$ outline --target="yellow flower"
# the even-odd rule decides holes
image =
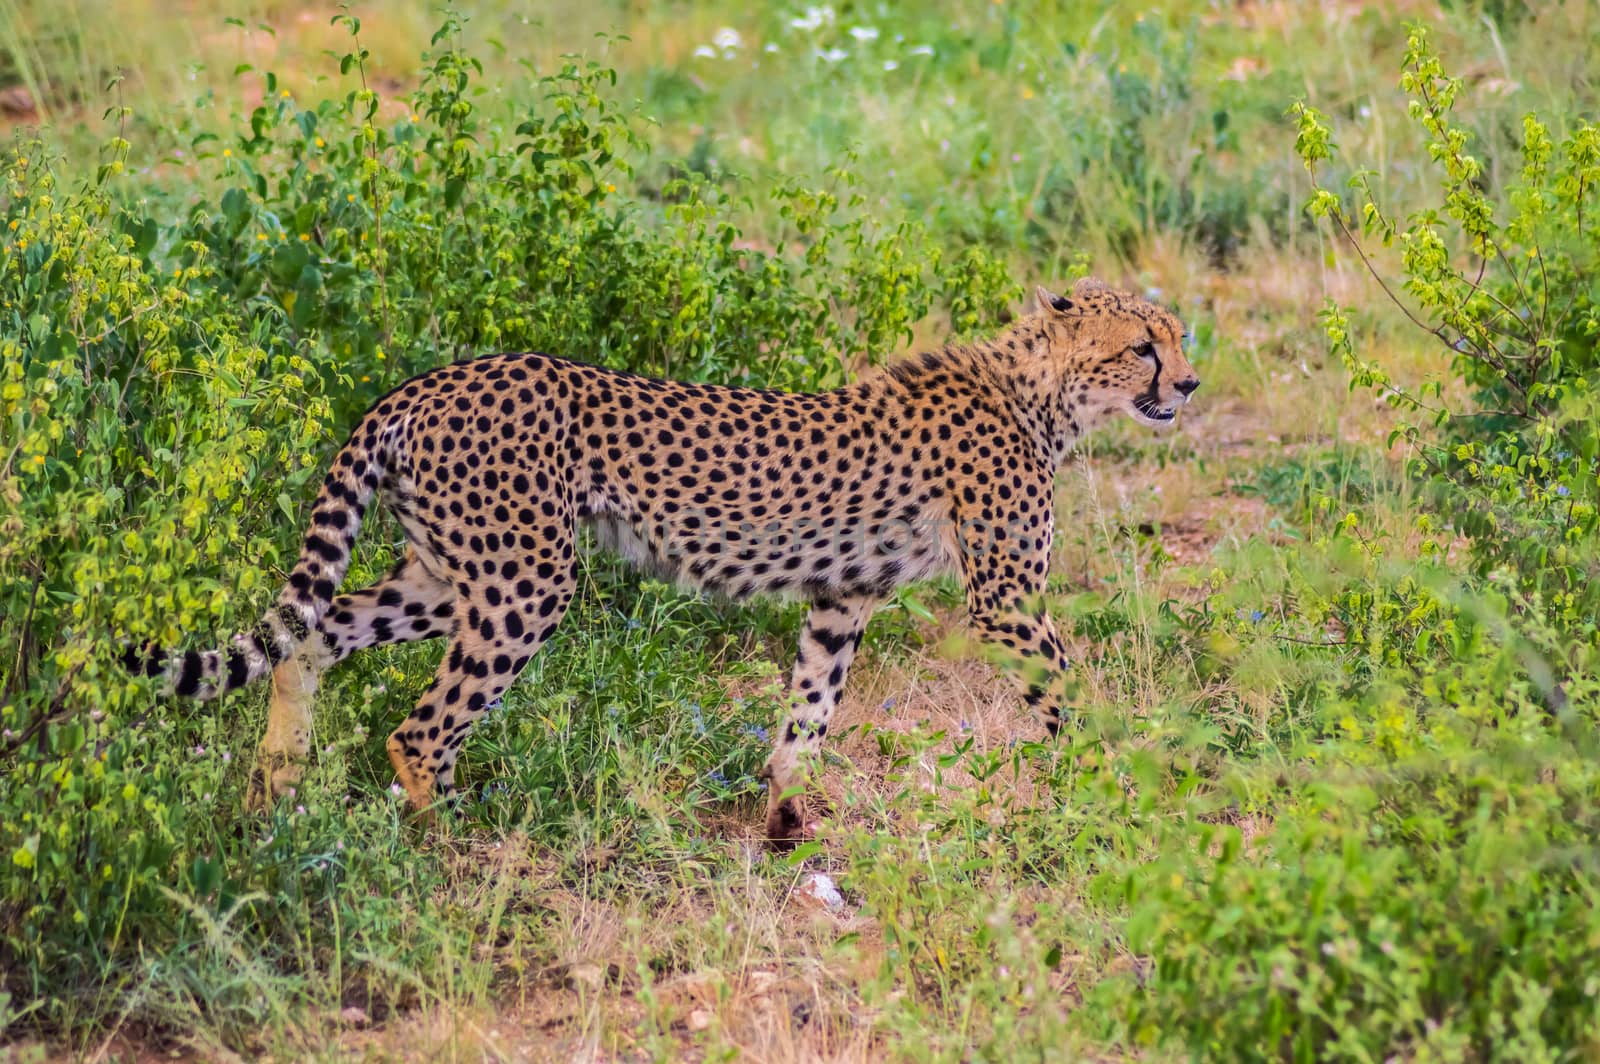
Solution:
[[[607,193],[612,193],[616,191],[616,186],[612,183],[608,183],[604,186]]]
[[[1034,91],[1029,87],[1023,87],[1021,91],[1021,95],[1024,100],[1031,100],[1034,96]]]
[[[18,228],[19,224],[19,220],[14,219],[9,222],[9,228],[14,231]]]
[[[347,194],[347,202],[355,202],[355,196],[352,192],[352,194]]]
[[[225,158],[231,157],[232,153],[231,149],[224,149],[223,154]]]
[[[46,460],[45,456],[41,454],[37,454],[33,456],[32,462],[37,466],[42,466],[45,464]]]
[[[410,115],[410,121],[415,124],[418,120],[418,116],[414,113]]]
[[[316,137],[314,142],[316,147],[321,148],[325,146],[325,140],[319,136],[320,137]]]
[[[262,232],[257,232],[257,240],[263,242],[267,240],[268,238],[267,234]]]
[[[25,238],[18,241],[18,246],[19,250],[25,250],[28,246],[28,242]]]
[[[363,375],[360,379],[362,383],[369,383],[371,379],[370,376]]]
[[[302,242],[309,242],[310,238],[310,235],[306,233],[299,234],[299,240]]]
[[[280,93],[283,98],[288,98],[291,94],[289,90],[285,89]]]

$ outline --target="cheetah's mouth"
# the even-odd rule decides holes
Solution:
[[[1171,422],[1175,416],[1175,406],[1164,405],[1146,395],[1141,395],[1133,400],[1132,409],[1135,419],[1147,424],[1157,425]]]

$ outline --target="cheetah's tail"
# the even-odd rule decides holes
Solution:
[[[163,676],[166,691],[185,697],[211,699],[264,678],[316,630],[348,568],[352,548],[368,506],[377,491],[388,463],[391,440],[378,418],[368,414],[338,454],[319,491],[298,560],[276,602],[253,629],[236,635],[221,649],[172,653],[156,648],[129,647],[122,659],[129,671],[146,676]]]

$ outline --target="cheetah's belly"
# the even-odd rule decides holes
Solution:
[[[824,515],[761,522],[708,521],[701,517],[632,520],[597,506],[585,516],[600,548],[613,552],[645,573],[693,589],[711,591],[738,599],[764,594],[816,597],[884,596],[900,585],[955,568],[954,537],[935,519],[873,521],[860,517]]]

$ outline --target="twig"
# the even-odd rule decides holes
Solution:
[[[0,756],[9,756],[24,746],[47,725],[55,723],[62,714],[71,689],[71,684],[83,667],[82,662],[72,668],[62,679],[59,690],[46,712],[37,717],[20,733],[0,747]]]

